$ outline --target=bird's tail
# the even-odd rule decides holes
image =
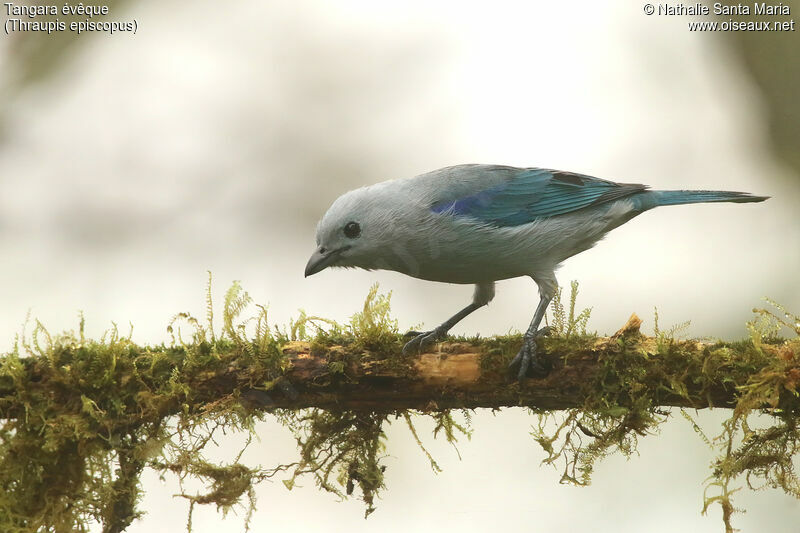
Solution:
[[[749,193],[726,191],[679,190],[672,190],[670,191],[649,191],[658,206],[689,204],[694,203],[727,202],[745,203],[752,202],[761,202],[771,197],[767,196],[756,196]]]

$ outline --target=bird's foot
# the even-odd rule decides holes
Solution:
[[[404,345],[402,354],[407,356],[419,352],[434,343],[445,338],[448,331],[439,327],[427,332],[410,331],[405,334],[406,337],[413,336],[411,340]]]
[[[521,382],[523,379],[531,374],[538,377],[545,377],[549,372],[550,368],[542,358],[537,353],[537,346],[536,339],[540,337],[548,335],[551,331],[551,327],[543,327],[531,336],[526,335],[523,340],[523,344],[520,350],[509,365],[509,373],[513,376],[516,370],[516,379]]]

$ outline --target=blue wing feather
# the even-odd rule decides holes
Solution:
[[[583,175],[538,168],[518,169],[501,168],[505,172],[512,171],[504,182],[464,197],[436,202],[430,207],[433,212],[467,217],[498,226],[514,226],[529,223],[539,219],[561,215],[626,197],[646,190],[647,186],[639,184],[622,184]]]

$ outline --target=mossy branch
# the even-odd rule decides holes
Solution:
[[[235,400],[247,408],[256,410],[317,408],[362,411],[380,411],[494,408],[523,406],[542,411],[585,407],[587,401],[601,396],[608,405],[626,406],[646,400],[650,405],[698,408],[735,406],[743,388],[770,363],[768,355],[792,354],[791,349],[782,343],[762,343],[759,352],[751,342],[670,341],[666,346],[639,332],[640,319],[633,314],[624,328],[611,337],[586,336],[545,338],[540,341],[540,353],[552,368],[545,378],[529,378],[521,384],[509,378],[506,366],[521,345],[521,335],[442,342],[422,353],[407,357],[401,356],[402,337],[393,338],[393,345],[377,352],[354,343],[326,345],[326,341],[287,340],[271,348],[279,350],[280,373],[268,365],[251,363],[262,355],[253,345],[226,342],[170,347],[141,347],[127,341],[120,353],[105,356],[109,363],[131,373],[119,375],[117,368],[103,369],[103,362],[80,360],[87,350],[99,356],[100,346],[57,343],[46,365],[37,356],[14,360],[15,379],[0,380],[0,404],[11,404],[1,414],[9,419],[27,415],[24,403],[11,408],[22,386],[37,391],[57,389],[61,400],[94,417],[106,414],[97,402],[103,399],[75,383],[76,388],[63,388],[65,373],[85,372],[84,365],[99,365],[95,372],[81,378],[85,388],[133,384],[125,424],[139,424],[136,412],[149,415],[154,401],[158,403],[158,413],[166,417],[184,412],[200,412],[220,401]],[[800,407],[800,399],[793,393],[794,379],[790,374],[769,405],[793,410]],[[162,367],[164,383],[143,382],[142,366],[152,373],[154,364]],[[177,387],[169,397],[152,394],[152,388]]]
[[[554,307],[554,335],[539,343],[552,368],[547,378],[509,381],[505,367],[521,345],[521,336],[457,339],[436,345],[432,351],[405,358],[401,353],[403,338],[389,312],[389,298],[371,290],[363,310],[344,325],[303,314],[285,331],[268,327],[266,307],[245,321],[239,318],[252,299],[235,283],[225,296],[221,332],[215,335],[210,291],[205,325],[186,313],[177,314],[168,328],[172,341],[170,346],[140,347],[114,327],[99,342],[85,339],[82,318],[79,331],[53,336],[38,321],[30,334],[23,334],[14,351],[0,358],[0,531],[86,530],[91,519],[104,525],[104,531],[122,531],[139,516],[140,476],[145,469],[206,482],[206,493],[182,493],[190,505],[214,503],[224,511],[244,502],[250,517],[255,507],[253,484],[280,475],[289,489],[299,476],[311,476],[321,488],[346,497],[358,487],[370,513],[376,493],[383,488],[384,424],[398,417],[408,424],[416,441],[424,448],[410,414],[431,416],[448,442],[469,433],[469,410],[476,408],[526,407],[539,414],[533,436],[548,454],[547,463],[563,465],[563,481],[588,484],[594,462],[611,452],[632,453],[638,438],[649,433],[668,416],[665,407],[729,407],[732,415],[719,438],[709,438],[694,424],[708,444],[722,451],[707,489],[706,504],[720,503],[730,529],[732,481],[743,474],[800,496],[800,484],[792,469],[792,459],[800,444],[796,420],[800,405],[796,390],[800,375],[800,339],[777,339],[778,329],[787,326],[800,336],[800,318],[758,309],[747,340],[735,343],[680,341],[659,330],[653,338],[641,334],[635,314],[614,336],[600,337],[584,332],[589,311],[575,312],[576,284],[567,307],[557,298]],[[209,462],[202,452],[218,430],[254,433],[256,421],[273,416],[295,433],[300,453],[297,462],[268,468]],[[750,428],[748,416],[766,411],[777,422],[762,431]],[[452,409],[461,409],[460,423]],[[435,470],[436,461],[425,451]]]

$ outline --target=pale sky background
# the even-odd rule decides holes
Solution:
[[[135,342],[161,343],[170,317],[181,310],[203,316],[206,270],[213,271],[217,302],[234,278],[259,302],[268,303],[272,322],[285,325],[298,309],[343,321],[358,310],[374,281],[393,294],[393,310],[402,327],[435,326],[469,301],[473,288],[429,283],[386,272],[328,271],[304,280],[302,271],[314,245],[315,223],[338,194],[359,186],[466,162],[550,167],[662,188],[729,189],[774,196],[767,203],[665,207],[632,220],[593,249],[569,260],[558,273],[560,282],[581,281],[580,305],[594,307],[589,327],[610,334],[637,311],[651,332],[653,307],[657,305],[663,326],[692,320],[687,335],[740,338],[753,307],[766,295],[800,310],[799,179],[771,153],[761,94],[718,35],[688,32],[685,17],[645,17],[641,4],[628,2],[375,2],[139,1],[111,13],[140,22],[137,35],[87,35],[47,81],[15,90],[12,37],[0,36],[0,253],[0,351],[10,349],[28,309],[52,331],[75,328],[79,309],[85,313],[88,333],[97,336],[112,323],[133,324]],[[476,412],[473,439],[460,445],[461,461],[449,445],[425,439],[445,472],[435,476],[402,423],[388,428],[387,489],[368,521],[358,500],[342,503],[307,481],[290,493],[278,482],[261,484],[253,531],[474,531],[497,530],[650,532],[723,530],[718,507],[701,517],[703,484],[712,456],[679,415],[658,436],[642,439],[638,458],[610,458],[597,467],[592,487],[559,486],[560,471],[538,465],[545,455],[528,434],[533,420],[520,411],[495,413]],[[531,279],[500,282],[496,300],[455,327],[454,333],[500,334],[526,328],[538,298]],[[800,514],[799,503],[775,491],[741,492],[734,502],[749,511],[734,522],[743,531],[796,532]],[[185,526],[187,503],[171,497],[176,487],[145,478],[144,517],[129,532],[175,531]],[[294,443],[287,431],[266,423],[248,459],[269,466],[295,459]],[[242,531],[242,518],[198,508],[194,522],[196,532]],[[708,433],[717,434],[723,412],[701,413]],[[238,439],[220,440],[225,455]]]

